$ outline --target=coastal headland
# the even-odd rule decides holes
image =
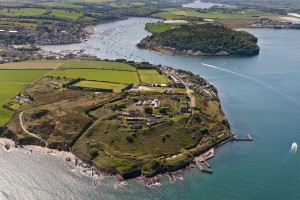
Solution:
[[[110,174],[118,175],[124,179],[141,176],[152,177],[160,173],[164,173],[181,169],[190,165],[195,157],[206,152],[220,143],[230,139],[229,125],[222,111],[216,88],[199,76],[183,70],[176,70],[166,66],[158,66],[145,62],[137,63],[124,60],[111,61],[95,60],[49,60],[45,61],[34,61],[15,64],[15,70],[1,69],[13,83],[15,73],[25,73],[32,66],[40,65],[41,69],[34,70],[38,74],[20,88],[16,86],[16,93],[6,100],[2,109],[8,110],[7,121],[1,129],[1,137],[9,138],[15,141],[17,145],[36,145],[63,151],[71,151],[78,159],[100,171]]]

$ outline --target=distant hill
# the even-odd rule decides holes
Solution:
[[[177,53],[181,53],[191,55],[233,55],[250,56],[259,54],[259,48],[257,44],[257,38],[251,34],[247,32],[243,31],[239,31],[233,30],[222,25],[208,24],[194,25],[186,24],[177,28],[171,29],[160,33],[156,33],[143,39],[137,46],[141,48],[147,48],[160,51],[171,51]]]

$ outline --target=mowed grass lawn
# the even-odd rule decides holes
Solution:
[[[70,12],[63,10],[53,9],[51,13],[51,15],[53,15],[60,18],[65,18],[75,20],[82,16],[83,16],[83,14],[78,12]]]
[[[168,82],[168,80],[166,76],[162,75],[161,75],[155,70],[138,70],[139,75],[140,73],[141,80],[142,82],[147,83],[158,83],[167,84]]]
[[[100,61],[66,61],[66,63],[59,68],[70,69],[108,69],[123,70],[132,71],[136,71],[136,69],[132,66],[128,64],[119,62]]]
[[[6,124],[11,118],[14,112],[8,110],[3,108],[2,105],[6,103],[11,99],[18,94],[23,91],[26,84],[31,83],[35,81],[48,72],[50,71],[48,70],[0,70],[0,126]]]
[[[11,9],[3,8],[5,9],[0,9],[0,15],[11,16],[35,16],[44,14],[46,11],[46,9],[34,8],[27,8],[15,9]]]
[[[82,81],[80,82],[75,84],[75,86],[90,88],[94,88],[109,89],[113,89],[114,92],[121,92],[121,90],[127,85],[125,84],[118,84],[103,82],[87,81]]]
[[[58,70],[50,72],[49,75],[55,76],[56,77],[60,76],[58,77],[74,78],[72,79],[79,78],[83,78],[87,80],[98,81],[103,81],[119,83],[130,84],[130,83],[134,84],[138,84],[139,80],[136,72],[125,71],[109,70],[88,69],[67,69],[63,70]]]

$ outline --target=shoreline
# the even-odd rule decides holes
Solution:
[[[154,51],[161,54],[170,55],[176,55],[192,57],[248,57],[257,56],[260,54],[248,55],[234,55],[227,53],[221,53],[215,54],[203,53],[199,54],[195,53],[186,53],[184,52],[171,50],[159,48],[148,47],[140,47],[138,43],[136,46],[137,48],[147,50]]]
[[[48,154],[54,156],[55,156],[66,161],[70,161],[75,162],[75,155],[70,152],[64,151],[59,151],[55,149],[50,149],[50,148],[33,145],[16,145],[14,141],[10,139],[0,137],[0,143],[3,144],[5,149],[7,150],[16,149],[22,149],[31,153],[37,153]],[[5,147],[6,145],[8,148]]]
[[[200,172],[212,174],[211,166],[209,165],[207,161],[215,156],[215,149],[234,139],[229,136],[228,137],[217,143],[197,152],[195,152],[193,158],[184,162],[171,167],[161,168],[154,171],[150,173],[143,172],[137,169],[127,172],[119,172],[115,170],[103,168],[95,164],[93,161],[82,158],[77,154],[70,151],[61,151],[44,147],[33,145],[16,145],[14,141],[10,139],[6,138],[0,138],[0,142],[7,151],[14,149],[21,149],[28,152],[33,153],[47,154],[58,158],[67,162],[71,162],[74,167],[80,167],[83,173],[91,172],[92,177],[95,176],[112,177],[121,182],[132,179],[142,180],[145,186],[151,186],[156,185],[160,183],[160,177],[164,175],[168,176],[171,182],[176,181],[176,176],[178,173],[182,176],[179,177],[180,180],[184,180],[183,176],[185,171],[194,168],[198,168]],[[205,167],[201,167],[200,163],[204,163]]]

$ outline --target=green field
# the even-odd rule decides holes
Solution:
[[[175,28],[179,26],[181,24],[174,23],[170,24],[164,23],[149,23],[147,24],[146,25],[146,30],[148,30],[150,32],[154,33],[158,33],[163,32],[172,28]]]
[[[158,12],[160,13],[153,14],[152,17],[156,17],[161,18],[167,20],[178,19],[182,19],[182,17],[174,14],[171,12]]]
[[[141,80],[142,82],[147,83],[157,83],[166,84],[168,83],[168,79],[163,75],[161,75],[155,70],[138,70],[139,75],[140,73]]]
[[[48,72],[50,71],[48,70],[0,70],[0,82],[5,82],[24,83],[31,83],[35,81]]]
[[[56,76],[71,78],[83,78],[87,80],[104,81],[119,83],[129,84],[131,83],[136,84],[140,83],[136,72],[125,71],[109,70],[88,69],[67,69],[65,70],[58,70],[50,72],[49,75]]]
[[[11,118],[14,112],[6,109],[1,106],[6,103],[12,98],[19,93],[24,89],[24,84],[20,83],[1,82],[0,83],[0,93],[1,91],[0,98],[0,126],[6,124]]]
[[[15,96],[23,90],[26,84],[34,82],[46,73],[50,71],[48,70],[0,70],[0,126],[3,125],[9,121],[14,112],[8,110],[3,108],[2,105],[6,103]]]
[[[134,67],[130,65],[124,63],[118,62],[100,61],[75,61],[77,62],[71,61],[66,61],[66,63],[59,68],[70,69],[104,69],[108,70],[112,69],[117,70],[136,71]]]
[[[67,2],[46,2],[44,3],[40,3],[43,5],[54,7],[58,7],[69,8],[82,8],[85,6],[77,5]]]
[[[22,70],[29,69],[55,69],[60,66],[64,64],[64,62],[60,61],[62,62],[42,61],[29,61],[27,62],[17,62],[5,63],[0,65],[0,69],[24,69]]]
[[[127,85],[123,84],[118,84],[103,82],[87,81],[82,81],[80,82],[75,84],[75,86],[91,88],[95,88],[108,89],[113,89],[114,92],[121,92],[121,90]]]
[[[245,10],[232,10],[229,12],[224,13],[220,11],[206,11],[198,12],[197,10],[193,9],[169,9],[166,11],[160,12],[152,15],[153,17],[157,17],[162,18],[166,20],[179,19],[183,19],[186,17],[208,18],[215,19],[258,19],[259,17],[270,16],[274,15],[274,14],[266,12],[259,11],[251,9]]]
[[[1,9],[0,11],[0,15],[11,16],[35,16],[44,14],[46,11],[45,9],[35,8],[28,8],[14,9],[10,9],[4,8],[6,9]]]
[[[75,20],[84,15],[82,13],[74,12],[70,12],[63,10],[53,9],[51,13],[51,15],[53,15],[60,18],[65,18],[73,20]]]

